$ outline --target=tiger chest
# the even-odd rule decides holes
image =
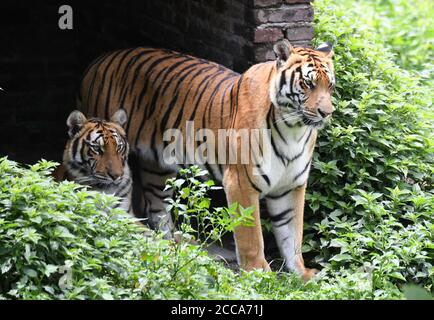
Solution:
[[[261,196],[279,194],[285,191],[304,185],[307,181],[310,169],[313,143],[316,136],[310,127],[287,135],[285,140],[281,139],[280,141],[275,138],[274,141],[270,140],[269,153],[269,161],[270,165],[265,167],[262,175],[257,175],[256,180],[262,191]]]

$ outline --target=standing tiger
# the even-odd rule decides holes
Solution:
[[[132,180],[128,162],[129,145],[125,134],[124,127],[127,120],[126,110],[120,109],[113,114],[109,121],[97,118],[87,119],[83,113],[77,110],[72,112],[67,119],[68,133],[70,138],[67,142],[64,151],[62,164],[57,169],[54,175],[56,180],[59,181],[66,179],[88,186],[95,190],[114,195],[121,199],[117,207],[121,208],[128,212],[132,213],[132,206],[131,202],[132,192]]]
[[[215,180],[222,182],[229,204],[236,203],[244,207],[254,207],[254,227],[239,226],[234,233],[238,261],[241,267],[247,270],[258,268],[269,270],[269,265],[265,259],[263,238],[259,212],[259,200],[265,199],[279,248],[288,269],[297,272],[305,279],[311,279],[316,270],[305,268],[301,252],[305,191],[314,147],[318,130],[330,116],[333,110],[331,98],[335,82],[332,60],[333,53],[331,45],[323,44],[315,50],[307,48],[293,48],[287,39],[274,44],[277,60],[254,65],[243,74],[239,74],[215,63],[176,52],[150,48],[138,48],[113,52],[105,55],[93,62],[84,75],[79,96],[82,110],[88,114],[103,117],[113,112],[121,105],[130,115],[126,128],[131,148],[140,160],[140,173],[142,188],[142,209],[154,227],[159,225],[164,230],[171,229],[171,217],[166,213],[164,199],[171,194],[164,190],[165,180],[176,175],[177,170],[187,165],[167,164],[163,156],[164,150],[168,143],[162,138],[167,129],[179,129],[184,133],[191,120],[197,129],[208,129],[215,133],[220,129],[268,129],[269,134],[266,140],[271,154],[272,171],[259,175],[253,173],[255,165],[249,163],[215,164],[205,162],[204,166]],[[239,152],[240,145],[227,146]]]

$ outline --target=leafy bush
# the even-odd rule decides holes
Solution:
[[[122,211],[109,208],[116,201],[113,197],[86,190],[71,182],[54,183],[48,175],[55,164],[43,161],[25,170],[16,164],[3,158],[0,163],[0,299],[201,299],[360,299],[372,297],[371,282],[366,273],[351,274],[343,271],[344,276],[325,276],[317,282],[305,284],[295,275],[259,271],[235,273],[207,255],[206,251],[185,241],[175,243],[153,233],[145,237],[142,228],[137,226],[134,219]],[[190,210],[202,210],[206,196],[196,194],[194,204],[190,204]],[[197,180],[197,170],[185,171],[185,179]],[[397,290],[384,293],[387,298],[401,298],[402,294]],[[178,192],[177,199],[181,199],[183,192]]]
[[[43,161],[33,166],[28,170],[20,168],[14,163],[5,159],[0,159],[0,294],[10,298],[38,299],[53,298],[65,299],[82,298],[118,298],[131,295],[131,290],[128,286],[131,269],[135,267],[134,257],[139,257],[139,248],[135,246],[138,241],[142,241],[136,226],[128,219],[123,212],[109,209],[116,199],[94,192],[88,191],[70,182],[64,182],[58,185],[49,178],[50,170],[55,164]]]
[[[330,126],[321,133],[314,158],[307,201],[309,209],[305,250],[316,254],[315,262],[325,267],[324,273],[334,274],[343,268],[348,269],[363,270],[371,275],[375,298],[382,296],[385,290],[395,290],[408,281],[433,289],[434,229],[433,170],[432,101],[429,93],[431,89],[419,81],[415,73],[408,72],[397,65],[389,44],[395,41],[384,41],[385,34],[378,32],[378,26],[370,19],[372,11],[383,7],[371,5],[380,1],[315,1],[317,42],[328,41],[335,43],[335,64],[337,83],[335,104],[337,108]],[[377,14],[390,14],[386,9]],[[409,47],[404,43],[402,47],[404,51]],[[395,32],[390,36],[399,38]],[[412,31],[416,33],[416,25]]]
[[[201,170],[197,165],[186,169],[181,169],[179,173],[180,178],[172,178],[166,181],[166,190],[171,188],[176,196],[174,199],[167,199],[168,203],[167,211],[171,213],[174,218],[174,222],[179,230],[175,232],[175,236],[179,235],[181,239],[186,238],[187,241],[202,242],[202,246],[209,245],[216,242],[221,243],[222,237],[228,232],[233,232],[238,225],[253,226],[253,208],[244,208],[235,203],[228,208],[214,208],[210,213],[211,199],[207,196],[210,190],[222,189],[222,187],[216,187],[212,180],[203,182],[199,179],[209,173],[205,170]]]
[[[363,6],[364,14],[360,17],[359,24],[364,24],[372,27],[379,37],[385,41],[385,45],[391,50],[394,55],[394,59],[399,65],[405,69],[415,71],[432,71],[434,58],[434,26],[431,19],[434,15],[434,3],[430,0],[415,0],[411,1],[403,0],[367,0],[367,5]]]

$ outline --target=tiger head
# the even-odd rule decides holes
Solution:
[[[124,109],[120,109],[111,117],[110,122],[95,118],[91,119],[87,119],[84,114],[77,110],[72,112],[67,119],[68,133],[70,138],[66,145],[63,157],[63,163],[66,169],[67,177],[79,183],[91,186],[97,189],[106,189],[112,186],[121,184],[123,180],[128,178],[129,172],[127,161],[129,151],[129,147],[124,129],[127,122],[127,116]]]
[[[289,121],[301,123],[312,126],[321,126],[331,115],[333,111],[332,98],[332,92],[335,86],[335,79],[332,59],[333,55],[333,50],[331,45],[327,43],[321,45],[315,50],[307,48],[293,48],[287,39],[275,43],[274,50],[277,56],[276,65],[276,72],[271,84],[270,93],[271,100],[273,103]]]

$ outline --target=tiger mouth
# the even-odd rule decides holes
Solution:
[[[90,176],[80,177],[82,178],[77,178],[76,181],[81,184],[96,188],[106,188],[112,186],[116,186],[120,185],[123,180],[124,179],[114,180],[105,177],[92,175],[88,175]]]
[[[308,126],[319,127],[323,125],[324,125],[325,121],[323,119],[317,120],[310,118],[305,115],[303,115],[302,118],[302,122],[306,125]]]
[[[95,182],[102,185],[107,186],[117,186],[121,183],[123,179],[113,180],[109,178],[95,177]]]

